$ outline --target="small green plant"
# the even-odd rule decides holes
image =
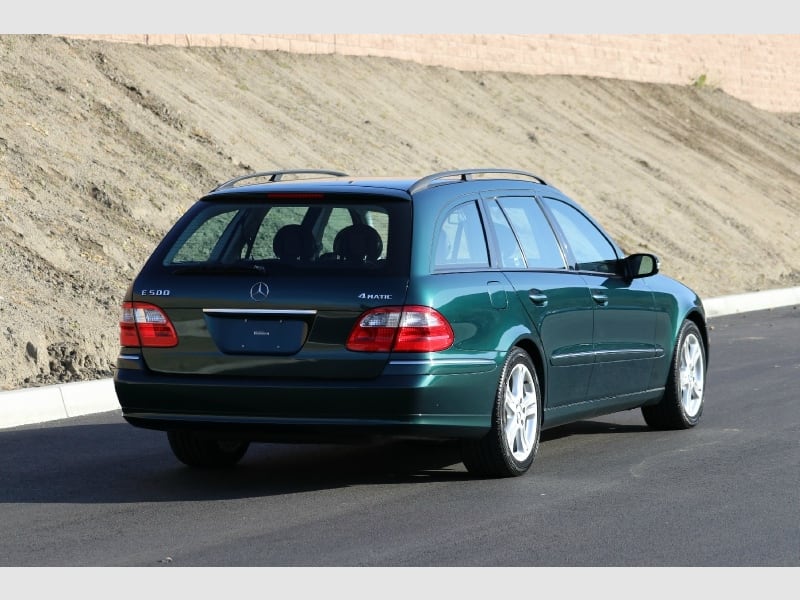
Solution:
[[[706,86],[707,84],[707,77],[705,73],[704,73],[700,75],[693,81],[692,85],[696,88],[702,88]]]

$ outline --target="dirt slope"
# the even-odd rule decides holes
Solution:
[[[461,72],[380,58],[296,55],[227,49],[153,47],[70,40],[52,36],[0,36],[0,389],[110,376],[117,351],[118,306],[131,278],[170,224],[199,196],[219,182],[252,170],[283,168],[331,168],[357,175],[423,174],[449,168],[499,166],[535,171],[589,208],[629,252],[646,249],[661,255],[663,271],[686,281],[702,295],[712,296],[800,284],[800,160],[800,116],[765,113],[716,89],[657,85],[593,78]]]

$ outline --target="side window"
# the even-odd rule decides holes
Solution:
[[[570,248],[577,262],[577,268],[581,270],[606,273],[615,273],[618,263],[618,257],[612,245],[601,232],[587,217],[567,203],[550,198],[545,198],[546,205],[552,212],[559,226],[565,235],[567,244]]]
[[[434,263],[434,268],[463,267],[477,268],[489,266],[487,247],[480,214],[474,201],[459,205],[451,210],[445,217],[438,231],[436,241]]]
[[[496,202],[490,201],[488,205],[489,207],[489,212],[500,250],[500,266],[507,269],[514,268],[525,268],[526,266],[522,251],[503,211]]]
[[[554,232],[537,201],[531,197],[508,197],[498,200],[522,247],[528,268],[537,269],[566,269],[566,265]]]

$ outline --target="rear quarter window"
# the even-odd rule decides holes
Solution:
[[[475,202],[471,201],[456,206],[446,213],[439,226],[435,246],[434,269],[483,268],[490,266],[485,235],[479,211]]]

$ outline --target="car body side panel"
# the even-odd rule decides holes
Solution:
[[[510,270],[504,272],[515,291],[517,302],[525,309],[525,317],[539,337],[544,354],[546,390],[545,413],[553,407],[583,402],[586,397],[593,364],[593,305],[584,280],[580,275],[570,272],[549,272],[518,270]]]
[[[642,392],[648,389],[654,364],[664,353],[663,348],[655,349],[655,335],[657,323],[660,317],[655,307],[652,289],[640,279],[628,280],[618,276],[583,274],[594,301],[594,347],[595,359],[587,399],[592,400]]]
[[[651,387],[665,387],[673,354],[677,340],[679,330],[683,321],[691,315],[698,322],[706,348],[706,364],[708,364],[710,349],[705,320],[704,308],[701,300],[695,292],[681,283],[663,274],[658,274],[643,280],[653,292],[654,300],[658,317],[656,324],[655,343],[656,348],[664,352],[663,358],[655,363],[650,382]]]

